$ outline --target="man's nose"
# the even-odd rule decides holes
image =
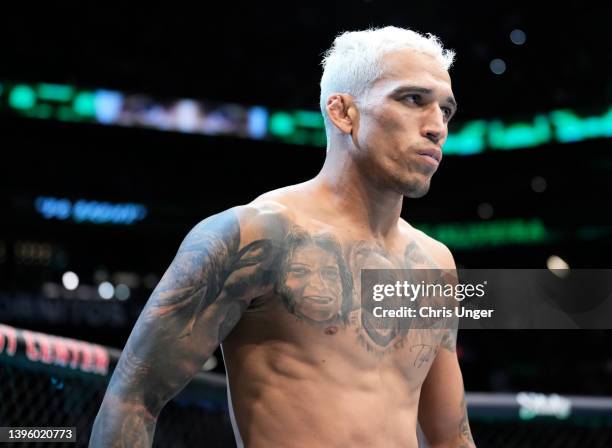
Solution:
[[[440,146],[442,140],[445,138],[447,130],[442,110],[436,105],[432,105],[424,116],[424,121],[422,127],[422,135],[436,145]]]

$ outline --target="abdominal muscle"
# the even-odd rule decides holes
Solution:
[[[321,447],[417,447],[417,418],[420,389],[435,353],[425,357],[417,337],[409,333],[401,347],[390,353],[381,355],[359,345],[357,330],[349,326],[338,329],[337,333],[330,335],[297,320],[283,317],[273,326],[247,317],[234,330],[223,346],[230,389],[233,421],[238,442],[249,448],[288,447],[316,448]]]

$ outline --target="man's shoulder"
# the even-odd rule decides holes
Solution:
[[[215,221],[223,222],[226,230],[239,233],[240,240],[244,242],[263,239],[273,240],[282,239],[286,231],[292,220],[292,213],[290,209],[279,202],[268,199],[259,198],[247,204],[235,206],[201,221],[197,226],[209,226],[208,222]]]
[[[400,217],[399,222],[400,231],[411,241],[420,246],[426,253],[430,257],[431,257],[436,265],[444,269],[455,269],[455,263],[451,252],[446,245],[416,228]]]
[[[266,192],[262,194],[252,201],[249,205],[260,207],[271,207],[276,209],[285,213],[290,213],[293,211],[296,201],[303,197],[305,193],[305,188],[308,184],[308,182],[304,182],[304,183],[282,187],[277,189]]]
[[[238,238],[242,245],[250,242],[259,240],[278,241],[284,238],[292,224],[296,222],[295,204],[300,202],[300,191],[301,185],[293,185],[264,193],[247,204],[237,205],[207,217],[195,225],[188,235],[222,235],[226,237]]]

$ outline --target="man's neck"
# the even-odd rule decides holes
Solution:
[[[390,189],[376,185],[366,173],[362,172],[352,158],[344,151],[329,151],[321,172],[313,179],[311,184],[319,197],[327,202],[335,213],[341,214],[353,222],[353,225],[369,233],[376,239],[387,239],[395,232],[402,208],[403,195]]]

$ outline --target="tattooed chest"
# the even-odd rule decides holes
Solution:
[[[286,235],[281,244],[276,244],[277,251],[274,277],[273,294],[282,304],[285,311],[327,335],[333,335],[341,328],[351,329],[356,344],[369,351],[387,353],[403,348],[409,328],[377,321],[361,308],[361,274],[363,269],[377,269],[390,270],[434,267],[433,262],[416,242],[412,241],[392,252],[371,243],[362,241],[347,241],[329,233],[311,233],[299,228],[295,228]],[[431,341],[418,351],[421,360],[432,351],[435,345]],[[256,301],[250,308],[255,310],[261,302]]]
[[[276,287],[283,297],[290,300],[293,304],[292,309],[299,313],[307,313],[302,316],[315,321],[325,321],[336,315],[346,316],[356,305],[360,284],[360,276],[363,269],[405,269],[429,264],[433,268],[433,264],[415,242],[406,245],[402,253],[392,253],[371,243],[360,241],[342,241],[334,235],[329,233],[311,234],[303,230],[289,232],[280,249],[282,253],[279,259]]]

